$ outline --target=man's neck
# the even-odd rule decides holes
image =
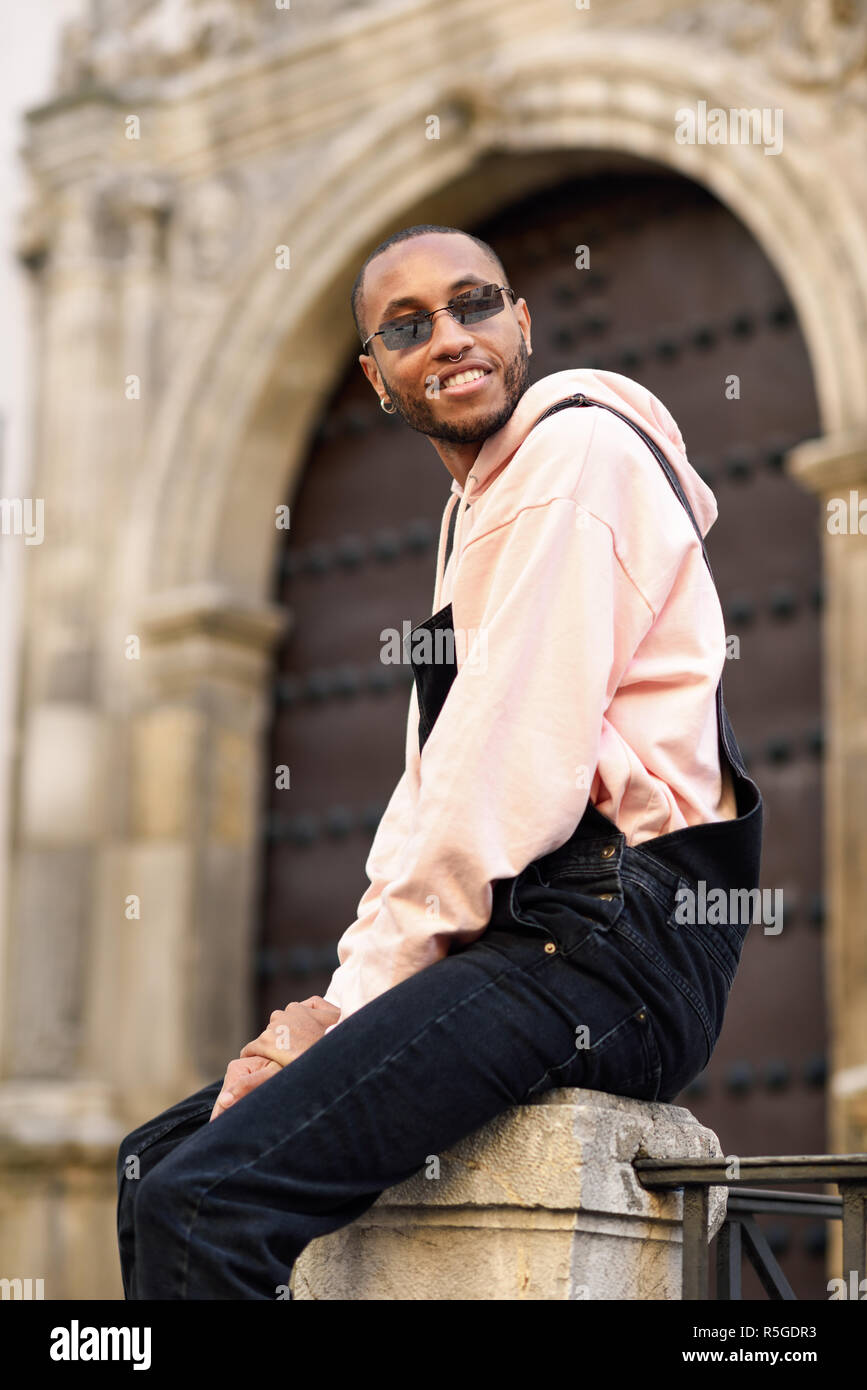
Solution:
[[[478,442],[458,444],[428,436],[431,443],[439,455],[445,467],[462,488],[465,486],[467,478],[480,451],[482,445]]]

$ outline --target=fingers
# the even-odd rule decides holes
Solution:
[[[294,1010],[296,1017],[302,1006],[298,1004],[292,1004],[285,1010],[276,1010],[271,1013],[268,1027],[254,1039],[243,1047],[239,1055],[241,1059],[257,1056],[285,1065],[292,1059],[292,1031],[290,1027],[290,1010]],[[309,1017],[309,1010],[305,1009],[302,1017]]]
[[[249,1042],[241,1049],[240,1058],[244,1059],[257,1056],[285,1065],[294,1060],[321,1038],[329,1024],[335,1022],[340,1017],[340,1011],[323,1000],[319,1006],[297,1002],[288,1005],[286,1009],[273,1011],[268,1025],[258,1037]]]
[[[282,1067],[294,1058],[287,1047],[281,1047],[275,1039],[273,1030],[268,1029],[241,1049],[240,1058],[244,1060],[255,1058],[264,1059]]]
[[[332,1004],[319,996],[315,996],[312,1001],[308,1001],[311,1007],[319,1011],[330,1014],[334,1018],[339,1018],[341,1011],[340,1007]]]
[[[341,1011],[339,1007],[330,1003],[321,996],[313,996],[308,999],[300,1002],[301,1006],[323,1013],[327,1013],[331,1015],[335,1018],[339,1017]],[[286,1006],[287,1009],[293,1007],[291,1004]]]
[[[219,1116],[258,1086],[282,1069],[281,1065],[277,1062],[259,1057],[236,1058],[228,1065],[222,1090],[213,1108],[209,1122]]]
[[[258,1036],[243,1047],[239,1055],[241,1059],[255,1056],[262,1057],[284,1065],[295,1058],[299,1043],[303,1049],[306,1040],[311,1041],[317,1030],[311,1024],[312,1006],[297,1003],[288,1004],[286,1010],[272,1010],[268,1025]]]

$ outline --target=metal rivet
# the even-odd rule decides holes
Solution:
[[[725,615],[726,619],[736,625],[744,625],[752,622],[756,616],[756,605],[751,599],[745,596],[733,596],[727,607]]]
[[[614,896],[610,893],[605,893],[598,895],[601,900],[611,900]]]
[[[646,1014],[643,1010],[638,1013],[637,1018],[642,1021],[646,1018]]]
[[[616,845],[609,845],[604,848],[601,852],[602,858],[609,858],[615,853]]]
[[[790,760],[793,755],[793,749],[791,741],[786,736],[774,736],[767,741],[766,748],[766,755],[769,761],[779,764]]]
[[[765,1085],[770,1089],[779,1090],[788,1085],[790,1078],[789,1067],[785,1059],[776,1058],[766,1063],[764,1070]]]
[[[784,584],[776,587],[771,592],[769,606],[774,617],[784,619],[789,618],[796,612],[798,600],[794,592]]]
[[[700,349],[707,349],[713,346],[716,339],[716,333],[710,326],[700,325],[694,331],[692,335],[692,341],[695,346]]]
[[[730,1091],[738,1093],[745,1093],[751,1088],[754,1082],[754,1070],[752,1064],[748,1061],[737,1061],[729,1066],[726,1076],[726,1085]]]
[[[544,948],[546,953],[554,953],[556,950],[556,945],[551,942],[546,943]]]

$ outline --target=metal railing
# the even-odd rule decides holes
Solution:
[[[650,1190],[683,1190],[682,1300],[708,1300],[709,1294],[708,1224],[710,1187],[729,1187],[726,1219],[717,1236],[717,1299],[741,1299],[742,1255],[747,1254],[771,1300],[795,1300],[795,1296],[754,1216],[765,1212],[842,1219],[842,1275],[847,1287],[854,1277],[856,1291],[867,1273],[867,1154],[737,1157],[738,1177],[729,1176],[730,1158],[678,1159],[635,1158],[633,1165],[641,1185]],[[840,1196],[767,1190],[745,1183],[835,1183]]]

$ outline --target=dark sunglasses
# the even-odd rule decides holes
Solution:
[[[474,324],[496,315],[506,307],[500,292],[505,292],[515,303],[516,297],[510,287],[487,284],[461,293],[449,301],[447,305],[429,312],[418,312],[402,316],[389,321],[364,341],[363,350],[375,336],[382,336],[384,345],[390,351],[427,342],[431,338],[433,326],[433,316],[447,309],[460,325]]]

